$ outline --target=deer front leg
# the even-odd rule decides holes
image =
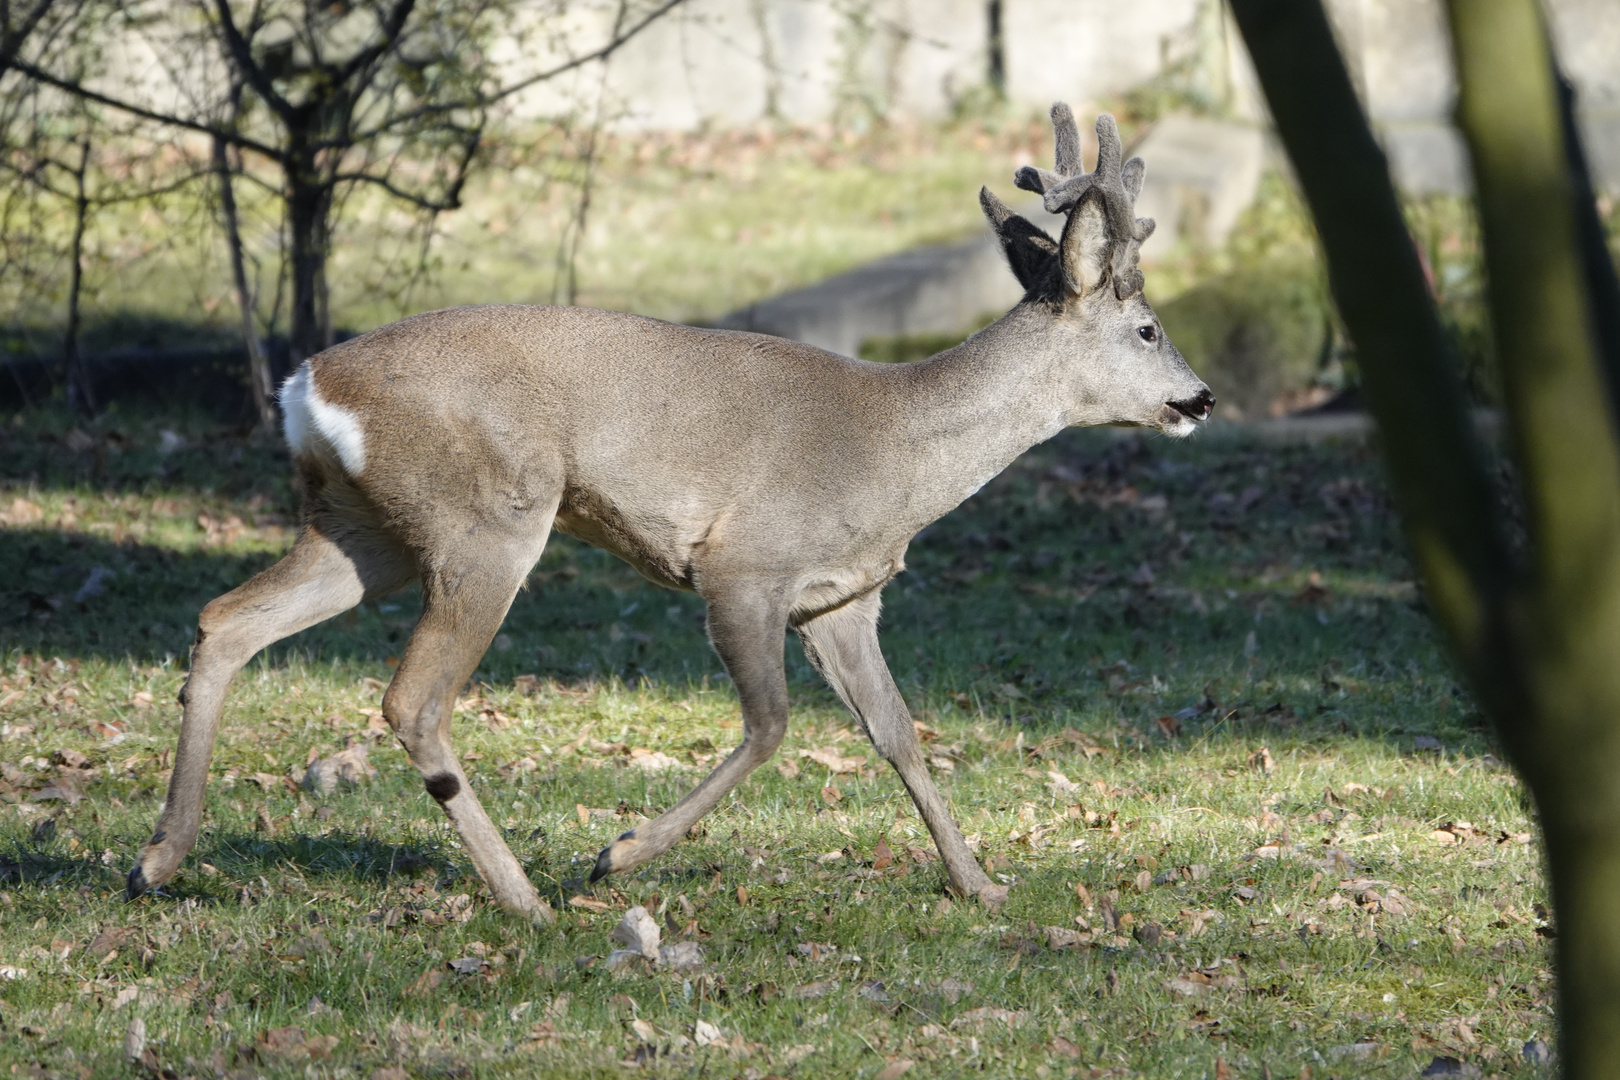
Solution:
[[[928,772],[910,713],[881,654],[876,627],[881,600],[875,591],[797,626],[808,658],[865,729],[877,751],[896,769],[932,836],[955,889],[994,908],[1004,902],[1009,888],[993,883],[974,858]]]
[[[482,807],[454,753],[449,733],[456,696],[473,672],[503,620],[528,564],[510,574],[507,567],[450,564],[424,580],[424,612],[383,700],[383,713],[415,766],[423,776],[426,788],[454,825],[478,873],[503,908],[536,922],[553,923],[556,914],[535,888]]]
[[[226,693],[235,674],[258,651],[283,638],[351,608],[365,597],[364,578],[405,574],[397,567],[357,567],[348,555],[318,531],[306,528],[286,557],[236,589],[210,602],[201,613],[188,676],[181,698],[184,710],[174,767],[164,807],[153,834],[126,880],[127,895],[132,899],[167,881],[193,846],[199,830],[209,765]]]
[[[786,626],[786,606],[777,599],[759,596],[709,598],[708,621],[710,638],[739,694],[744,728],[743,742],[691,792],[659,817],[623,834],[600,853],[590,881],[643,864],[673,847],[685,833],[755,768],[773,755],[787,730],[788,704],[783,657],[783,636]]]

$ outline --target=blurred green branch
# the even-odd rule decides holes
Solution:
[[[1562,106],[1546,31],[1534,0],[1451,0],[1450,13],[1460,86],[1459,119],[1472,151],[1487,275],[1487,293],[1513,447],[1529,517],[1528,557],[1519,559],[1504,540],[1502,504],[1492,489],[1443,331],[1389,179],[1318,0],[1232,0],[1281,136],[1318,224],[1335,296],[1358,351],[1368,399],[1385,439],[1388,465],[1433,607],[1541,812],[1557,913],[1563,1057],[1569,1076],[1613,1075],[1620,1070],[1620,927],[1612,909],[1620,888],[1620,618],[1620,464],[1613,401],[1602,374],[1614,323],[1592,318],[1620,303],[1566,101]]]

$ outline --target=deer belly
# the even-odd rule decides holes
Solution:
[[[645,530],[633,527],[619,515],[576,507],[559,510],[555,520],[556,529],[583,542],[616,555],[649,580],[663,587],[686,591],[695,591],[694,572],[690,561],[673,557],[672,545],[659,542]]]

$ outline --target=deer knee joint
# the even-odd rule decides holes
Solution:
[[[756,762],[762,762],[767,759],[778,749],[786,733],[787,723],[785,719],[778,721],[772,720],[745,734],[745,744],[750,754]]]
[[[382,709],[384,717],[397,738],[408,754],[415,755],[437,730],[438,724],[419,707],[413,707],[396,696],[392,688],[384,697]]]

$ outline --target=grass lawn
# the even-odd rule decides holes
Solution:
[[[0,434],[0,1076],[407,1077],[644,1075],[742,1077],[1411,1077],[1438,1058],[1459,1058],[1488,1075],[1540,1075],[1521,1048],[1553,1037],[1553,992],[1540,850],[1519,784],[1499,759],[1435,639],[1371,450],[1358,445],[1262,446],[1219,431],[1192,442],[1071,432],[1036,450],[913,544],[910,570],[889,588],[884,646],[926,736],[937,777],[987,867],[1014,889],[999,913],[945,896],[942,868],[902,788],[789,642],[795,721],[782,751],[669,856],[592,892],[580,883],[599,848],[634,821],[674,802],[740,737],[736,698],[705,642],[696,598],[657,590],[609,557],[558,537],[522,593],[456,717],[457,742],[488,810],[561,914],[557,928],[529,928],[493,908],[439,811],[380,722],[379,697],[417,611],[414,593],[369,606],[272,649],[238,678],[220,734],[202,839],[166,896],[125,903],[121,880],[158,814],[179,719],[178,692],[197,608],[285,550],[293,511],[284,452],[196,419],[114,415],[89,433],[48,414],[14,417]],[[614,925],[631,905],[644,905],[693,966],[607,965]],[[306,764],[363,745],[376,772],[357,789],[320,794],[299,785]]]

